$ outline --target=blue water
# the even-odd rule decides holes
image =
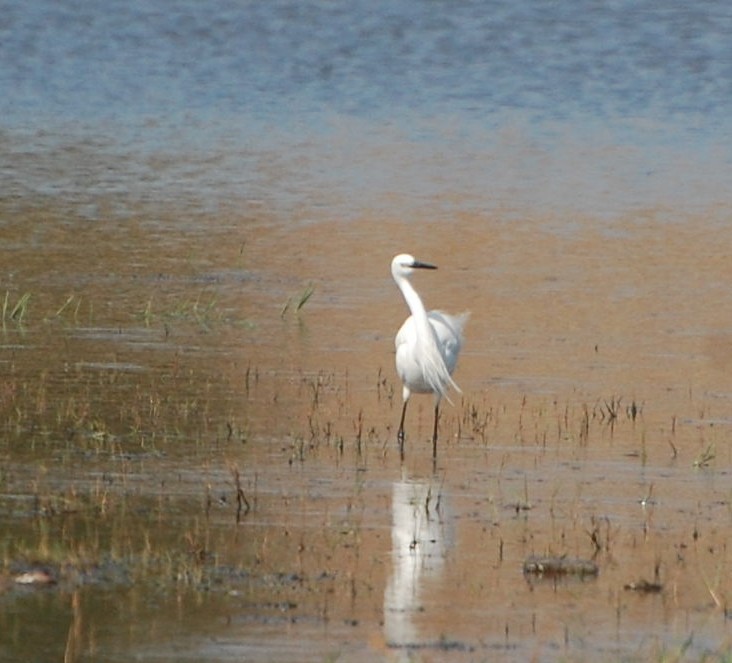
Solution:
[[[0,186],[11,196],[64,196],[87,203],[96,196],[125,196],[127,200],[186,201],[208,207],[239,200],[308,219],[343,216],[501,211],[507,214],[555,210],[606,217],[646,208],[695,211],[729,205],[732,158],[732,6],[722,0],[660,2],[571,0],[565,2],[412,0],[334,2],[328,0],[220,1],[177,0],[85,1],[0,2]]]

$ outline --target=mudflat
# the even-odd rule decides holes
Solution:
[[[730,301],[732,231],[724,209],[672,215],[665,209],[648,209],[611,220],[471,213],[424,220],[379,216],[308,222],[269,218],[254,207],[185,216],[143,204],[107,221],[85,218],[74,206],[2,202],[2,335],[0,339],[0,503],[4,538],[0,585],[0,656],[15,661],[41,655],[69,660],[293,660],[716,660],[730,654],[732,430],[732,308]],[[412,280],[429,308],[472,312],[455,378],[461,389],[443,409],[436,465],[431,458],[432,399],[415,396],[407,417],[404,462],[395,441],[402,394],[394,368],[393,336],[408,312],[389,275],[389,261],[403,251],[440,267]]]

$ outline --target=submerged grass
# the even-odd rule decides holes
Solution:
[[[77,326],[81,324],[80,315],[81,307],[83,302],[83,298],[75,294],[70,294],[63,304],[59,307],[53,315],[52,318],[58,320],[65,319],[67,315],[70,316],[71,322]],[[93,306],[89,303],[87,321],[91,324],[93,317]]]
[[[6,290],[3,302],[1,319],[4,330],[9,323],[15,323],[18,327],[22,327],[27,313],[31,296],[30,292],[23,293],[13,305],[10,299],[10,291]]]
[[[298,296],[290,297],[287,299],[280,312],[280,317],[284,318],[288,311],[294,306],[295,313],[299,313],[315,292],[315,286],[311,281]]]
[[[211,331],[216,325],[229,324],[252,326],[251,321],[228,316],[224,310],[219,306],[219,300],[216,293],[208,293],[204,292],[199,293],[195,299],[184,298],[168,304],[160,310],[156,311],[153,302],[153,297],[149,298],[143,310],[137,314],[138,319],[142,320],[146,327],[150,327],[160,319],[167,325],[174,321],[181,322],[192,322],[205,331]]]
[[[251,328],[255,326],[252,320],[234,315],[222,308],[218,295],[205,290],[198,293],[195,298],[183,297],[171,300],[167,298],[165,305],[155,307],[155,296],[150,296],[142,310],[130,311],[130,317],[141,320],[147,328],[159,322],[169,325],[174,322],[185,323],[194,323],[200,328],[208,332],[221,325]],[[49,304],[50,310],[46,313],[41,315],[40,320],[45,323],[62,321],[77,327],[93,324],[95,307],[92,298],[73,293],[67,296],[60,304]],[[5,332],[11,325],[22,330],[26,329],[32,296],[32,292],[25,292],[14,301],[11,291],[6,290],[0,310],[0,323]],[[300,310],[313,291],[306,291],[296,303],[296,309]],[[42,306],[50,297],[42,297]]]

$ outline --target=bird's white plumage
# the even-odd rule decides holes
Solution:
[[[442,397],[448,398],[448,389],[453,388],[460,391],[451,375],[455,368],[462,343],[462,332],[468,317],[468,313],[455,316],[439,311],[427,312],[419,296],[408,279],[415,268],[435,268],[417,260],[409,254],[400,254],[393,259],[391,267],[393,278],[403,294],[411,313],[399,330],[395,338],[397,371],[403,383],[403,395],[405,403],[412,393],[434,393],[438,404]]]
[[[427,329],[412,315],[404,322],[395,339],[397,371],[406,389],[411,393],[433,393],[440,398],[449,398],[447,390],[451,387],[460,391],[451,376],[455,368],[462,343],[462,331],[468,315],[453,316],[437,310],[426,313],[428,325]],[[420,325],[423,329],[417,332]]]

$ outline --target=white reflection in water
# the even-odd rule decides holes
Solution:
[[[426,611],[422,596],[427,585],[436,585],[443,572],[447,553],[454,544],[454,531],[450,524],[449,508],[437,479],[429,481],[403,479],[393,484],[392,501],[392,572],[386,586],[384,600],[384,633],[387,646],[404,649],[405,656],[409,647],[421,645],[436,640],[439,634],[421,633],[416,617]]]

